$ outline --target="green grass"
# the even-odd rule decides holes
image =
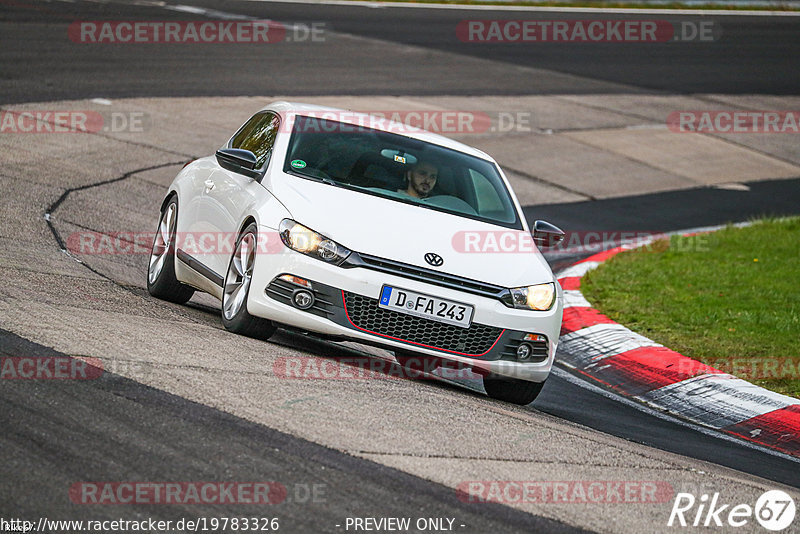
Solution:
[[[758,221],[746,228],[727,227],[717,232],[690,237],[675,236],[645,248],[619,254],[582,278],[581,290],[594,307],[618,322],[678,352],[777,392],[800,398],[800,217]]]
[[[735,10],[758,11],[797,11],[800,9],[778,2],[768,6],[739,4],[733,1],[722,4],[715,3],[689,4],[679,1],[663,3],[649,4],[644,1],[629,0],[625,1],[598,0],[568,1],[519,0],[387,0],[389,1],[409,3],[427,3],[465,5],[487,5],[502,6],[506,5],[519,6],[546,7],[575,7],[608,8],[695,10]]]

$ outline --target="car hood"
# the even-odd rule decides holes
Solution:
[[[506,287],[516,287],[553,281],[553,275],[547,263],[535,247],[528,233],[387,199],[281,173],[273,183],[271,189],[288,210],[294,220],[354,251]],[[433,267],[425,262],[426,253],[437,253],[445,262],[439,267]]]

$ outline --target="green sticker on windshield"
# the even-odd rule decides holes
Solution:
[[[305,161],[297,159],[298,160],[295,160],[291,161],[291,166],[295,168],[300,169],[304,168],[307,165]]]

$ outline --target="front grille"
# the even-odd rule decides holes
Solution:
[[[361,267],[437,285],[468,292],[486,297],[500,299],[509,291],[504,287],[486,283],[450,274],[423,268],[395,261],[359,253],[352,253],[342,266],[347,267]]]
[[[473,355],[481,355],[489,351],[503,332],[500,328],[474,323],[468,328],[463,328],[380,308],[377,300],[348,292],[343,292],[346,311],[351,322],[358,328],[401,340],[447,351]]]

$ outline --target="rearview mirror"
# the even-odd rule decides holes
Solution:
[[[532,234],[534,242],[541,247],[551,247],[561,243],[565,236],[565,232],[554,225],[542,220],[535,220],[534,227]]]
[[[392,149],[384,149],[379,153],[384,157],[390,159],[397,163],[409,165],[413,165],[417,163],[417,159],[414,155],[404,152],[400,150]]]
[[[216,151],[216,158],[219,164],[225,169],[252,177],[255,177],[257,174],[254,170],[257,164],[257,159],[254,153],[248,150],[229,148],[222,148]]]

